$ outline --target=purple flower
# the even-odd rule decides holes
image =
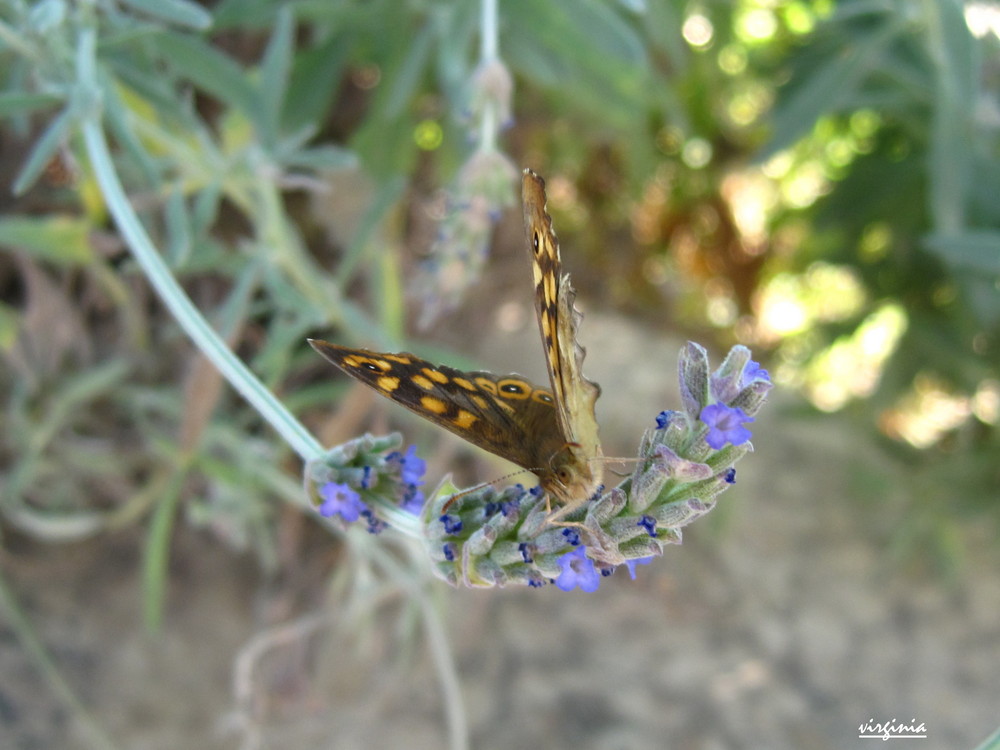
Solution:
[[[566,538],[569,544],[573,546],[576,546],[580,544],[580,534],[571,528],[564,528],[562,531],[562,535]]]
[[[368,522],[367,530],[370,534],[377,535],[389,527],[388,523],[377,518],[373,511],[368,508],[360,513]]]
[[[555,580],[555,585],[562,590],[569,591],[578,586],[585,592],[593,592],[598,589],[601,577],[592,560],[586,556],[584,547],[577,548],[561,556],[558,561],[562,571]]]
[[[636,580],[636,565],[641,564],[646,565],[651,563],[654,558],[650,555],[649,557],[630,559],[625,562],[628,569],[631,580]]]
[[[637,524],[639,526],[643,527],[651,537],[657,537],[656,528],[657,523],[655,518],[649,515],[643,515]]]
[[[668,426],[671,420],[672,412],[665,410],[659,413],[656,418],[656,429],[661,430]]]
[[[415,445],[410,445],[405,454],[395,451],[386,457],[386,462],[390,467],[399,469],[399,485],[402,492],[397,494],[400,506],[404,510],[418,516],[425,500],[423,493],[417,488],[423,484],[423,476],[426,469],[426,462],[417,455]]]
[[[524,562],[529,564],[533,562],[532,552],[531,551],[533,546],[526,542],[522,542],[518,545],[518,549],[521,554],[522,558]]]
[[[413,445],[409,445],[406,455],[400,455],[399,462],[401,470],[401,481],[407,484],[419,485],[423,484],[422,478],[426,470],[426,462],[416,455],[416,447]]]
[[[462,530],[463,526],[461,519],[457,516],[453,516],[449,514],[444,514],[438,519],[442,522],[446,534],[452,535],[457,533]]]
[[[734,467],[730,467],[724,474],[724,481],[729,484],[735,484],[736,480],[736,471]]]
[[[456,554],[455,544],[449,542],[443,545],[442,550],[445,560],[450,562],[455,560]]]
[[[339,484],[332,482],[328,482],[321,487],[319,493],[323,500],[318,510],[320,514],[326,517],[331,517],[338,514],[347,522],[357,521],[363,511],[369,510],[367,506],[360,498],[359,494],[346,484]]]
[[[752,435],[749,429],[742,427],[744,423],[754,422],[753,418],[748,416],[739,407],[729,407],[721,403],[703,407],[699,419],[709,427],[705,439],[708,445],[715,450],[719,450],[728,442],[735,446],[740,445],[748,441]]]
[[[400,508],[414,515],[419,515],[423,508],[425,498],[422,492],[418,489],[416,485],[411,484],[406,487]]]
[[[743,371],[742,378],[741,387],[745,387],[755,380],[762,380],[766,382],[770,382],[770,377],[768,371],[761,367],[760,363],[749,360],[745,366]]]

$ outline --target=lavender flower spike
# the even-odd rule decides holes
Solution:
[[[735,464],[752,450],[749,428],[773,386],[768,375],[743,347],[734,347],[718,370],[711,373],[705,348],[691,342],[680,352],[681,410],[651,411],[649,427],[639,443],[637,465],[632,474],[564,516],[560,526],[547,520],[554,503],[539,487],[510,486],[499,490],[491,484],[462,491],[445,482],[427,501],[415,517],[400,507],[416,508],[412,498],[423,481],[424,463],[411,449],[400,453],[398,437],[360,439],[334,449],[306,468],[314,505],[344,518],[360,516],[389,522],[395,530],[422,539],[436,574],[453,585],[488,587],[515,584],[538,588],[553,582],[560,589],[596,590],[602,576],[623,565],[633,573],[635,564],[662,555],[668,546],[681,543],[683,528],[715,507],[718,495],[735,481]]]

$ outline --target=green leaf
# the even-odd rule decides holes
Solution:
[[[409,41],[407,54],[400,58],[389,79],[392,83],[388,90],[382,115],[394,119],[403,113],[418,87],[422,76],[425,72],[433,39],[433,28],[431,24],[424,24]]]
[[[145,624],[151,632],[157,632],[162,624],[163,604],[165,600],[170,544],[186,469],[180,465],[171,476],[167,487],[154,512],[145,544],[143,566],[143,608]]]
[[[117,86],[107,85],[104,90],[104,99],[105,113],[108,129],[119,142],[121,146],[135,162],[137,171],[141,173],[149,184],[156,184],[159,174],[155,161],[146,149],[144,144],[133,130],[130,112],[119,94],[119,90]]]
[[[684,40],[681,31],[684,19],[683,9],[679,6],[665,0],[661,0],[656,2],[652,2],[643,21],[645,33],[667,56],[671,69],[682,70],[686,67],[690,52],[690,48]]]
[[[123,4],[127,5],[147,15],[169,23],[187,27],[197,30],[204,30],[210,28],[212,24],[212,17],[210,13],[200,6],[187,0],[122,0]]]
[[[599,114],[604,126],[635,128],[637,111],[644,111],[648,99],[656,94],[654,88],[647,84],[650,66],[642,39],[622,18],[605,3],[589,0],[537,3],[530,0],[511,0],[505,7],[505,35],[502,41],[504,58],[523,75],[553,90],[571,106],[582,107]]]
[[[73,117],[72,109],[67,107],[49,123],[48,127],[36,141],[29,154],[28,158],[13,183],[12,192],[16,195],[22,195],[31,188],[68,136]]]
[[[278,13],[274,28],[262,61],[260,73],[260,109],[256,114],[261,126],[261,134],[265,143],[272,144],[276,143],[283,105],[288,85],[294,50],[294,26],[292,12],[285,6]]]
[[[350,150],[331,145],[326,145],[305,149],[289,154],[282,162],[287,166],[317,170],[338,170],[352,168],[357,165],[358,159],[355,153]]]
[[[836,57],[825,62],[810,76],[799,82],[790,97],[779,105],[772,118],[773,134],[765,149],[757,156],[761,162],[793,144],[812,129],[817,121],[824,115],[857,105],[854,99],[866,77],[878,68],[882,55],[899,30],[901,22],[894,16],[866,34],[854,39],[849,46],[840,50]]]
[[[86,220],[69,216],[49,215],[42,217],[32,217],[16,216],[0,218],[0,244],[23,251],[43,259],[63,265],[87,265],[95,260],[89,241],[89,233],[93,227]]]
[[[0,94],[0,117],[28,114],[57,105],[64,100],[60,97],[49,94],[45,94],[18,92]]]
[[[188,215],[185,197],[179,188],[175,187],[169,191],[164,208],[164,216],[167,239],[165,256],[173,268],[183,267],[189,259],[193,247],[190,219]]]
[[[155,43],[158,51],[165,56],[173,69],[209,94],[243,112],[256,111],[258,100],[257,92],[248,79],[244,70],[232,59],[211,46],[203,40],[190,36],[169,32],[163,32],[155,36]]]
[[[290,130],[296,130],[305,125],[319,123],[329,110],[354,44],[348,40],[334,35],[314,48],[302,51],[297,54],[286,97],[283,125]]]
[[[961,6],[951,2],[923,3],[926,14],[926,39],[928,55],[933,62],[934,78],[933,106],[928,157],[928,173],[931,177],[929,203],[934,229],[940,232],[962,231],[966,223],[966,209],[972,181],[972,151],[970,147],[974,130],[974,109],[968,104],[976,100],[976,82],[979,76],[979,65],[974,50],[975,42],[965,22]]]

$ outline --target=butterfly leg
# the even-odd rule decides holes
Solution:
[[[565,521],[561,520],[570,513],[579,508],[579,506],[568,505],[553,511],[548,497],[546,499],[546,523],[554,526],[569,527],[584,528],[584,524],[580,522]]]

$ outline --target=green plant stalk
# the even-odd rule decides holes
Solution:
[[[994,732],[980,745],[974,750],[1000,750],[1000,727]]]
[[[161,258],[129,202],[114,167],[98,115],[91,114],[83,119],[82,130],[88,155],[109,210],[133,255],[163,302],[185,332],[200,350],[219,370],[226,379],[305,461],[322,454],[322,447],[316,439],[230,350],[186,295]]]
[[[480,20],[480,61],[482,65],[496,59],[498,52],[498,29],[497,6],[496,0],[482,0]],[[480,141],[478,147],[479,151],[492,152],[496,150],[496,145],[498,126],[498,116],[496,103],[488,100],[484,105],[480,127]]]
[[[184,460],[176,468],[158,502],[148,532],[144,548],[143,571],[143,614],[147,630],[152,633],[158,633],[162,625],[166,586],[168,577],[169,547],[171,540],[183,483],[191,463],[190,456],[185,456]]]

